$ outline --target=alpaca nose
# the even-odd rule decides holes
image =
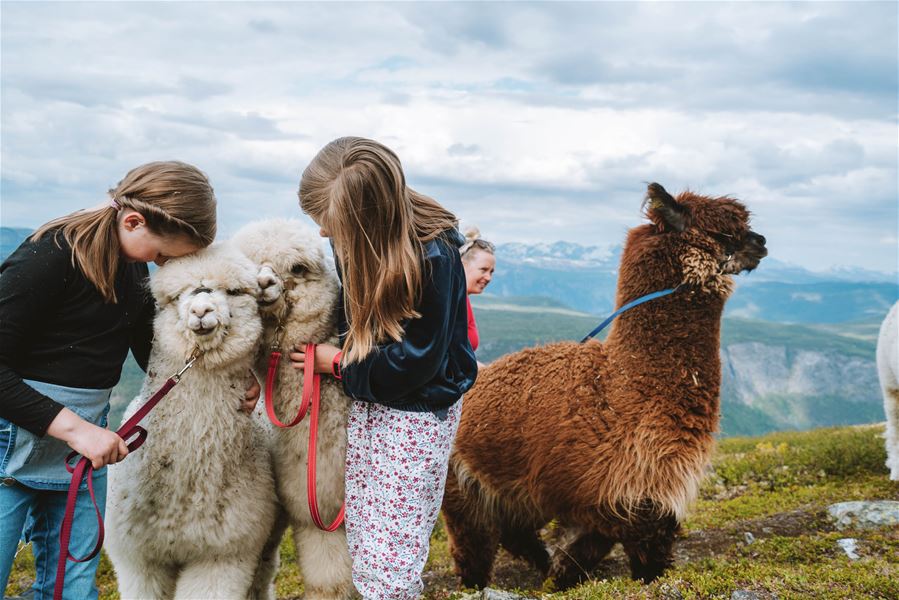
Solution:
[[[264,273],[260,273],[257,279],[259,285],[261,289],[265,289],[275,284],[276,280],[272,274]]]
[[[280,283],[280,279],[272,267],[268,265],[264,265],[260,269],[257,275],[257,282],[261,290],[265,290]]]
[[[192,304],[190,310],[192,314],[199,318],[203,317],[214,310],[213,306],[210,302],[201,300]]]

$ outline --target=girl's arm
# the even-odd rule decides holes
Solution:
[[[142,370],[146,372],[152,345],[153,335],[153,323],[155,315],[155,302],[149,288],[149,273],[145,265],[143,269],[145,278],[141,283],[139,291],[142,295],[142,305],[140,314],[130,333],[129,345],[132,355]]]
[[[116,433],[88,422],[67,408],[63,408],[52,421],[47,430],[48,434],[65,442],[74,450],[90,460],[94,469],[98,469],[106,465],[118,462],[125,458],[129,451],[123,439]]]
[[[14,364],[28,351],[30,338],[43,332],[42,319],[53,311],[64,294],[67,279],[71,271],[71,253],[56,246],[51,231],[36,243],[24,242],[0,267],[0,416],[38,436],[43,436],[63,406],[27,385],[14,369]]]

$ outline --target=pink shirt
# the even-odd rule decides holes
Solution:
[[[477,326],[470,301],[470,299],[466,297],[468,317],[468,336],[472,350],[477,350],[479,343],[479,336]]]

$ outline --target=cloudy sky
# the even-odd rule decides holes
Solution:
[[[754,227],[768,237],[771,256],[819,271],[840,265],[895,272],[899,252],[897,202],[897,3],[299,3],[54,3],[2,2],[2,139],[2,225],[33,227],[57,215],[94,204],[132,167],[151,160],[180,159],[197,165],[209,174],[220,200],[220,231],[225,236],[254,217],[299,216],[296,192],[301,171],[322,145],[343,134],[377,138],[399,153],[412,186],[436,198],[494,242],[563,240],[601,246],[620,243],[627,228],[640,222],[640,202],[647,182],[658,181],[671,191],[687,189],[742,199],[754,213]]]

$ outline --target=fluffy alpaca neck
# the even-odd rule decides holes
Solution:
[[[616,429],[621,447],[627,448],[611,471],[617,473],[629,473],[629,477],[615,478],[603,499],[610,506],[623,506],[630,510],[646,499],[651,500],[657,509],[683,518],[690,503],[696,496],[705,466],[712,451],[719,420],[720,363],[719,354],[720,322],[724,298],[686,288],[631,309],[618,318],[604,346],[610,386],[622,391],[618,398],[629,405],[618,412],[627,420],[626,425]]]
[[[661,385],[670,392],[660,397],[667,401],[689,406],[706,405],[709,416],[717,416],[717,403],[721,377],[719,352],[720,340],[720,323],[725,298],[685,287],[668,296],[656,299],[634,308],[620,316],[614,325],[605,344],[608,354],[626,374]]]

